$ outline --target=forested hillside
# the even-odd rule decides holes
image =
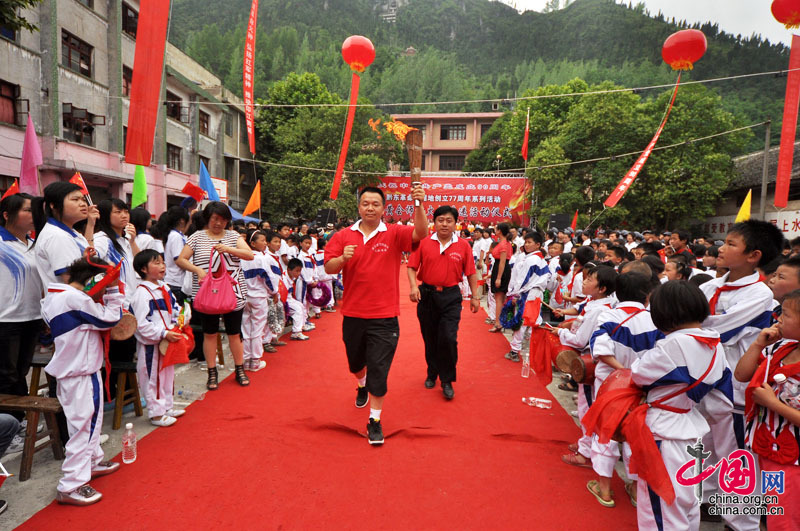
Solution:
[[[258,24],[255,97],[266,97],[270,85],[292,72],[315,72],[330,91],[346,98],[350,74],[339,53],[342,41],[350,34],[366,34],[377,47],[377,59],[363,76],[361,95],[386,112],[488,110],[489,103],[430,106],[392,106],[397,103],[507,98],[544,85],[563,84],[577,76],[591,84],[607,80],[629,88],[670,83],[676,76],[659,58],[664,38],[687,24],[648,13],[640,6],[618,4],[610,0],[577,0],[564,9],[546,13],[528,12],[521,14],[501,3],[484,0],[413,0],[399,8],[395,24],[383,22],[375,0],[260,0]],[[244,33],[251,0],[235,0],[211,5],[205,0],[174,0],[169,39],[222,78],[228,87],[240,91]],[[683,80],[690,81],[788,68],[788,48],[755,38],[721,33],[715,24],[700,25],[709,42],[708,53]],[[786,78],[763,76],[707,84],[722,96],[723,106],[736,115],[742,124],[760,122],[770,116],[775,124],[772,131],[778,131]],[[746,149],[756,149],[760,141],[754,137]],[[642,97],[655,97],[661,91],[644,91]],[[417,51],[411,55],[402,53],[411,46]]]

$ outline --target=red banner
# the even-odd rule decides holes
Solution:
[[[435,209],[443,205],[455,206],[459,212],[459,220],[490,222],[512,221],[516,224],[524,225],[523,213],[527,222],[527,213],[530,209],[530,187],[524,176],[513,177],[491,176],[449,176],[435,177],[423,176],[422,185],[426,193],[426,213],[430,219]],[[380,186],[386,196],[385,221],[407,220],[413,218],[414,206],[411,196],[411,182],[408,176],[388,176],[383,178]]]
[[[791,177],[794,147],[798,114],[798,105],[800,101],[800,65],[800,37],[793,35],[789,64],[789,69],[786,88],[779,156],[776,178],[776,183],[774,205],[779,208],[785,208],[788,203],[788,196]]]
[[[350,95],[348,110],[346,118],[345,129],[332,187],[330,198],[334,200],[338,197],[338,193],[348,151],[359,90],[360,82],[360,77],[358,73],[354,71],[352,75]]]
[[[256,31],[257,24],[258,0],[252,0],[251,8],[244,52],[243,73],[243,90],[246,124],[250,152],[255,155],[254,111],[253,102],[253,82],[254,62]]]
[[[151,162],[156,122],[158,117],[167,29],[170,6],[170,2],[161,0],[141,0],[140,3],[130,101],[125,152],[125,161],[131,164],[149,166]]]
[[[631,186],[651,154],[655,146],[666,123],[675,100],[680,82],[680,72],[676,82],[675,88],[665,115],[658,129],[648,145],[628,172],[618,184],[615,189],[605,201],[605,206],[611,208],[615,206],[623,196],[627,189]]]

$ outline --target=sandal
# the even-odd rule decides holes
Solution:
[[[208,370],[208,378],[206,386],[208,390],[218,390],[218,372],[216,367],[210,367],[206,370]]]
[[[573,382],[565,382],[558,385],[558,389],[565,391],[573,392],[577,392],[579,390],[578,389],[577,385],[572,383]]]
[[[592,495],[596,498],[599,503],[605,507],[611,508],[615,507],[615,502],[613,498],[609,500],[605,500],[601,495],[599,489],[599,482],[596,480],[592,480],[587,483],[587,488]],[[611,494],[613,497],[613,492]]]
[[[576,453],[572,453],[570,454],[566,454],[561,456],[561,460],[565,463],[571,465],[584,468],[592,468],[592,464],[591,459],[585,457],[580,454]]]
[[[235,378],[237,382],[241,386],[248,386],[250,383],[250,381],[246,374],[244,370],[243,365],[235,365]]]
[[[632,505],[635,509],[637,506],[637,490],[635,482],[630,482],[625,484],[625,490],[629,497]]]
[[[578,444],[576,443],[570,443],[572,444],[568,445],[568,450],[573,453],[578,453]]]
[[[502,332],[503,328],[501,327],[495,327],[497,326],[490,328],[488,331],[491,333],[495,333]]]

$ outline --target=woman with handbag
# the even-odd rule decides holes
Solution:
[[[241,325],[247,290],[239,260],[251,260],[255,257],[249,246],[237,232],[226,229],[232,218],[231,210],[222,202],[212,201],[204,209],[205,228],[192,234],[176,262],[179,267],[192,273],[193,315],[202,322],[203,336],[203,351],[208,367],[207,389],[215,391],[218,387],[218,372],[216,366],[216,348],[220,314],[224,320],[226,332],[235,366],[236,381],[243,386],[249,385],[250,381],[243,368],[243,346],[241,338]]]

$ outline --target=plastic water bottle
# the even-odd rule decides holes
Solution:
[[[181,387],[177,392],[177,396],[178,400],[189,402],[199,400],[203,400],[206,394],[205,392],[197,392],[189,390],[185,388]]]
[[[530,367],[529,354],[524,354],[523,357],[522,361],[522,365],[521,376],[524,378],[529,378],[530,374]]]
[[[133,423],[127,423],[125,427],[126,429],[122,439],[122,461],[126,464],[131,464],[137,459],[137,438],[133,428]]]
[[[551,400],[538,398],[534,397],[523,397],[522,400],[523,403],[532,407],[536,407],[544,409],[552,409],[552,404]]]

